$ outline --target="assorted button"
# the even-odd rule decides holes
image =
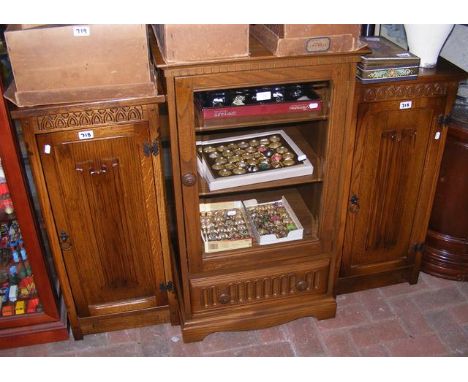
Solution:
[[[205,157],[215,177],[226,177],[234,175],[242,175],[248,173],[252,173],[285,167],[289,167],[301,163],[296,160],[296,155],[280,135],[274,134],[269,136],[225,144],[202,146],[197,146],[197,152]]]
[[[218,210],[204,212],[200,212],[200,222],[202,234],[206,242],[207,241],[238,240],[249,239],[251,236],[247,227],[247,224],[240,209],[224,209]]]
[[[298,229],[288,212],[286,208],[280,200],[276,202],[267,204],[263,204],[247,208],[247,212],[255,228],[260,236],[273,234],[279,239],[283,238],[288,236],[289,232]]]

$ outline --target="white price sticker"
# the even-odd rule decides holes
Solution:
[[[272,96],[270,91],[267,91],[263,92],[258,92],[256,95],[256,99],[257,101],[270,100]]]
[[[400,102],[400,109],[410,109],[412,106],[412,101],[402,101],[404,102]]]
[[[44,146],[44,153],[46,154],[50,154],[51,152],[51,146],[47,144],[45,145]]]
[[[80,26],[74,26],[73,29],[73,35],[76,37],[83,37],[90,36],[90,27],[86,25],[82,25]]]
[[[308,106],[309,109],[317,109],[319,106],[319,104],[317,103],[310,103]]]
[[[90,131],[82,131],[78,132],[78,138],[81,140],[91,139],[94,138],[94,133],[91,129]]]

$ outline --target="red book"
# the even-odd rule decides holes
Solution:
[[[234,118],[246,116],[272,115],[277,114],[302,113],[321,111],[322,106],[322,100],[305,100],[303,101],[298,101],[275,103],[253,105],[235,106],[212,108],[202,108],[202,115],[205,120]]]

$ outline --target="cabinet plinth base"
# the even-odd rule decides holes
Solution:
[[[67,323],[67,316],[64,305],[62,303],[60,314],[60,320],[55,321],[7,329],[0,330],[0,349],[4,349],[42,344],[53,342],[65,341],[69,339],[69,333]]]
[[[80,329],[83,335],[134,328],[139,327],[153,325],[170,322],[170,313],[168,307],[158,307],[141,310],[107,315],[79,318]],[[82,339],[82,338],[74,336],[76,340]]]
[[[352,276],[339,278],[336,285],[335,291],[337,295],[359,291],[367,289],[382,287],[395,284],[406,282],[410,284],[416,284],[418,279],[419,272],[414,272],[414,267],[404,268],[394,270],[387,272]]]
[[[303,301],[291,304],[283,304],[273,303],[267,307],[263,306],[251,307],[249,309],[229,310],[225,312],[213,312],[209,315],[199,315],[181,323],[182,334],[184,342],[189,343],[203,340],[208,335],[216,332],[225,331],[233,331],[250,330],[266,328],[281,324],[304,317],[311,316],[321,320],[335,317],[336,313],[336,300],[332,297],[313,301]]]

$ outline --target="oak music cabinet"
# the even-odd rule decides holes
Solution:
[[[447,133],[447,119],[456,96],[458,82],[466,76],[465,72],[441,58],[438,67],[434,69],[421,69],[417,80],[357,85],[355,93],[355,118],[356,132],[344,245],[340,270],[337,282],[337,294],[407,281],[412,284],[417,283],[421,260],[442,155]]]
[[[362,52],[331,54],[320,54],[298,57],[275,57],[255,41],[251,39],[251,56],[243,59],[194,64],[165,64],[153,41],[152,47],[160,74],[164,78],[167,97],[178,244],[178,257],[175,261],[179,276],[176,285],[179,299],[181,324],[184,342],[201,340],[210,333],[227,330],[241,330],[268,327],[306,316],[314,316],[320,319],[335,317],[336,303],[333,293],[334,276],[342,244],[347,203],[347,188],[352,150],[351,111],[355,80],[355,66]],[[228,139],[243,134],[261,134],[273,130],[281,130],[287,133],[313,163],[313,174],[210,191],[208,184],[198,172],[196,142],[214,138]],[[286,198],[304,228],[303,239],[268,245],[259,245],[254,241],[253,247],[207,253],[202,242],[199,205],[205,203],[240,201],[255,198],[259,202],[278,201],[282,196]],[[222,120],[208,125],[198,113],[195,101],[197,92],[222,89],[235,89],[270,85],[306,83],[315,89],[323,102],[322,110],[312,115],[295,114]]]
[[[159,151],[158,103],[165,101],[163,96],[156,97],[17,109],[12,115],[20,120],[30,158],[53,255],[75,340],[86,334],[166,322],[170,320],[170,308],[175,305],[174,294],[167,291],[171,280],[169,246],[166,231],[165,195]]]

